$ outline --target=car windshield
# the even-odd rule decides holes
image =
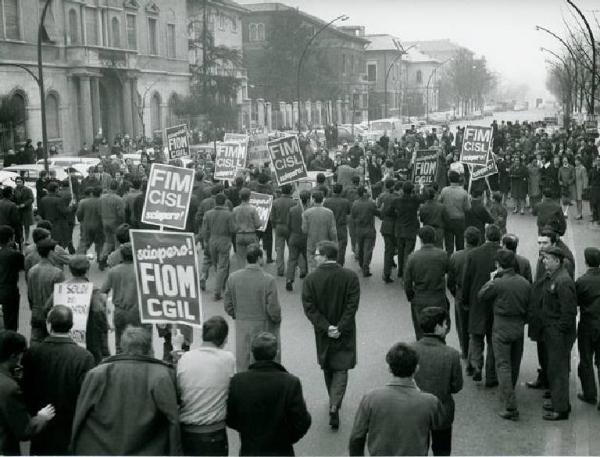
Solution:
[[[394,126],[392,122],[371,122],[371,130],[393,130]]]

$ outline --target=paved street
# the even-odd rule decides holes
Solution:
[[[349,388],[342,409],[340,430],[334,433],[328,428],[327,398],[321,372],[316,362],[315,347],[312,328],[303,313],[300,297],[300,281],[293,293],[285,291],[283,278],[278,278],[283,317],[282,329],[283,365],[301,378],[308,406],[313,418],[311,429],[295,448],[298,455],[343,455],[347,453],[347,443],[355,410],[364,391],[384,384],[390,376],[384,359],[387,349],[396,341],[412,341],[414,337],[408,303],[399,282],[385,286],[381,280],[383,241],[378,237],[372,266],[373,276],[367,279],[361,278],[361,302],[357,318],[358,338],[358,365],[350,374]],[[456,396],[456,420],[454,430],[454,453],[469,455],[533,455],[550,454],[567,455],[598,454],[600,450],[600,436],[594,432],[600,424],[600,413],[594,407],[581,403],[575,397],[577,384],[575,370],[571,377],[571,397],[574,411],[569,421],[550,423],[542,420],[541,393],[526,388],[524,382],[535,377],[537,365],[534,344],[527,340],[517,394],[521,413],[521,422],[511,422],[500,419],[495,413],[499,407],[496,389],[486,389],[466,377],[464,390]],[[585,247],[600,242],[600,231],[591,227],[589,222],[574,221],[571,216],[568,231],[564,238],[576,256],[578,276],[584,268],[582,251]],[[510,214],[508,229],[521,237],[519,252],[528,257],[533,265],[537,256],[534,217]],[[208,290],[203,295],[205,316],[223,313],[223,303],[212,300],[212,277],[208,283]],[[23,296],[21,310],[20,328],[28,334],[29,311]],[[105,276],[93,265],[90,279],[99,284]],[[237,434],[231,433],[230,450],[233,455],[238,452]],[[447,342],[454,347],[458,347],[456,334],[453,328]],[[155,350],[158,356],[162,354],[161,340],[155,339]],[[357,264],[348,255],[347,266],[358,271]],[[234,349],[234,334],[227,344],[230,350]],[[574,349],[572,367],[576,367],[576,353]],[[266,270],[274,274],[274,265],[269,265]],[[195,340],[199,341],[199,333],[195,331]]]
[[[301,281],[296,281],[296,290],[292,293],[286,291],[284,278],[277,278],[283,318],[281,331],[283,364],[291,372],[300,377],[313,422],[309,432],[296,446],[296,455],[346,455],[348,439],[354,415],[361,397],[367,390],[383,385],[390,378],[385,361],[386,350],[394,343],[400,341],[412,341],[414,337],[409,306],[400,283],[385,285],[381,279],[383,252],[383,239],[378,235],[372,265],[373,277],[365,279],[361,277],[361,301],[357,318],[358,340],[358,366],[350,372],[349,386],[341,412],[341,425],[339,431],[333,433],[328,426],[327,397],[321,371],[317,365],[313,331],[303,312],[300,297]],[[461,455],[595,455],[600,453],[600,435],[594,432],[600,424],[600,413],[595,407],[582,403],[575,398],[579,384],[576,374],[577,352],[575,347],[572,355],[571,396],[573,411],[570,420],[562,422],[547,422],[542,420],[542,405],[541,392],[527,389],[524,382],[536,377],[537,361],[534,343],[526,339],[525,350],[517,392],[521,419],[518,423],[502,420],[495,414],[499,409],[496,389],[487,389],[466,377],[464,390],[456,396],[456,418],[454,428],[453,454]],[[585,221],[574,221],[572,212],[564,239],[575,255],[578,276],[584,271],[583,250],[587,246],[600,244],[600,230],[589,223],[589,209],[585,208]],[[520,236],[519,253],[526,256],[534,267],[537,257],[535,217],[516,215],[510,213],[507,230]],[[225,315],[222,301],[216,302],[212,299],[213,273],[203,294],[205,317],[217,314]],[[20,327],[25,334],[29,334],[29,312],[25,295],[25,285],[23,280]],[[237,454],[239,449],[237,434],[230,431],[230,454]],[[98,285],[103,281],[104,275],[93,265],[90,278]],[[227,346],[231,351],[235,346],[233,323],[228,317],[232,329]],[[448,338],[448,345],[459,347],[454,328]],[[519,113],[530,120],[544,117],[540,112]],[[162,341],[155,337],[155,351],[158,356],[162,356]],[[346,266],[360,272],[357,264],[348,254]],[[273,263],[265,268],[274,275],[275,269]],[[489,125],[491,118],[475,122]],[[195,345],[199,340],[199,332],[195,331]],[[510,119],[501,115],[497,119]]]

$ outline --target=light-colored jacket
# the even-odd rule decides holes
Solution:
[[[302,231],[307,234],[307,241],[308,245],[316,245],[317,242],[327,240],[337,242],[337,233],[334,213],[329,209],[320,205],[318,206],[314,206],[303,212],[302,219]]]
[[[583,191],[589,186],[588,179],[587,170],[583,165],[575,166],[575,174],[576,196],[576,200],[583,200]]]

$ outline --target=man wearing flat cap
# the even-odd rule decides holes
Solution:
[[[542,335],[545,344],[547,361],[547,374],[551,396],[551,400],[544,403],[545,413],[542,419],[552,421],[568,419],[571,408],[569,400],[569,387],[570,355],[572,346],[575,340],[576,330],[577,301],[574,282],[564,266],[565,252],[556,246],[551,246],[542,251],[544,265],[546,272],[541,281],[539,290],[541,294],[539,306]]]

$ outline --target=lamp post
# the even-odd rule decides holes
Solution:
[[[303,61],[310,46],[315,39],[321,32],[334,23],[338,21],[345,21],[349,19],[348,15],[342,14],[327,23],[320,28],[310,39],[304,48],[299,60],[297,68],[297,90],[298,112],[298,134],[302,133],[301,132],[301,111],[300,84],[300,80],[301,68]]]
[[[394,41],[395,44],[397,44],[400,54],[396,56],[387,69],[385,74],[384,83],[384,118],[388,118],[388,92],[387,88],[388,88],[387,84],[390,73],[393,67],[397,60],[401,59],[403,55],[406,55],[410,49],[411,49],[417,46],[412,44],[409,48],[405,49],[397,42],[399,41]]]
[[[453,59],[451,58],[444,60],[439,66],[433,68],[429,76],[428,81],[426,85],[426,122],[429,122],[429,87],[432,77],[437,71],[437,69],[441,67],[449,61]]]
[[[546,48],[542,47],[539,49],[543,52],[546,52],[552,55],[560,61],[563,65],[567,74],[568,83],[566,88],[568,93],[568,97],[565,97],[566,104],[565,115],[566,119],[570,119],[572,109],[571,102],[571,82],[572,80],[571,75],[570,68],[567,62],[560,56],[556,53]]]

